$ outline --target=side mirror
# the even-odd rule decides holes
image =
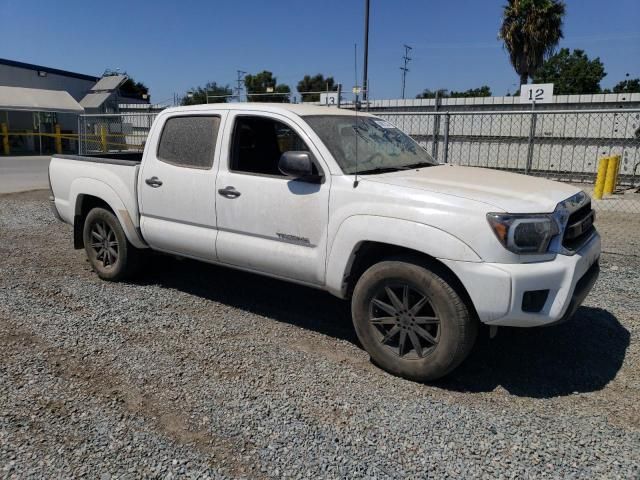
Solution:
[[[278,167],[280,172],[287,176],[304,181],[313,183],[318,182],[322,179],[322,175],[320,175],[312,159],[312,155],[306,151],[287,151],[280,156]]]

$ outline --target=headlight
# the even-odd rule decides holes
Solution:
[[[504,247],[513,252],[518,254],[531,253],[543,253],[547,251],[550,242],[553,237],[559,233],[559,228],[556,222],[551,215],[542,214],[538,215],[522,214],[524,215],[514,214],[488,213],[487,219],[495,234]]]

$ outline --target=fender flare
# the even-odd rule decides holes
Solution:
[[[435,258],[471,262],[482,262],[480,256],[469,246],[458,238],[434,226],[398,218],[370,215],[354,215],[345,219],[339,227],[327,254],[326,286],[328,291],[342,298],[346,297],[346,288],[345,279],[349,272],[357,251],[361,244],[365,242],[378,242],[406,248],[420,252]]]
[[[84,195],[96,197],[106,202],[115,214],[123,229],[127,238],[132,245],[137,248],[147,248],[147,245],[142,238],[139,231],[139,227],[135,224],[129,212],[133,206],[133,211],[136,211],[135,204],[127,209],[127,206],[114,189],[104,182],[92,178],[82,177],[74,180],[71,185],[70,190],[70,203],[74,209],[74,224],[77,217],[80,213],[80,203],[78,200],[80,196]]]

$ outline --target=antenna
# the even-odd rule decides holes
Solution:
[[[357,44],[354,44],[354,62],[355,84],[354,90],[355,94],[355,125],[354,129],[355,133],[354,140],[355,138],[355,175],[353,187],[356,188],[358,185],[358,132],[358,92],[358,81],[357,58]]]

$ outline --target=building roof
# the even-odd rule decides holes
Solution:
[[[42,71],[53,74],[74,78],[96,82],[99,78],[99,77],[77,73],[43,66],[39,65],[26,63],[7,59],[0,58],[0,65],[4,65],[26,69],[37,71]]]
[[[80,105],[86,109],[95,108],[99,108],[112,94],[112,92],[93,92],[95,93],[90,93],[80,100]]]
[[[51,112],[74,113],[83,113],[84,109],[67,91],[37,89],[17,87],[0,86],[0,110],[13,110],[32,111]]]
[[[129,78],[125,75],[112,75],[110,76],[106,76],[101,78],[91,89],[92,92],[103,91],[112,91],[118,88]]]
[[[127,75],[114,75],[110,76],[105,76],[99,79],[97,83],[93,86],[91,88],[88,94],[80,100],[80,104],[86,109],[95,109],[100,108],[127,79]]]

